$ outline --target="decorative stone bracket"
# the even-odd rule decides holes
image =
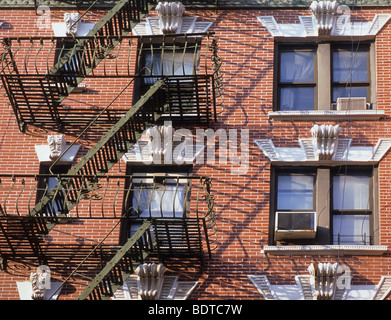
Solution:
[[[316,152],[318,160],[331,160],[335,152],[336,145],[337,140],[340,133],[339,125],[334,126],[330,125],[322,125],[320,126],[315,124],[311,129],[311,133],[313,137],[313,142],[316,147]]]
[[[336,16],[339,5],[336,1],[330,2],[332,1],[313,1],[310,6],[310,10],[312,13],[316,21],[317,29],[319,36],[324,35],[330,35],[333,28],[335,24]]]
[[[47,139],[50,151],[49,159],[54,160],[58,159],[65,150],[66,146],[66,141],[64,136],[62,135],[49,135]]]
[[[255,142],[265,155],[273,162],[323,162],[338,161],[364,163],[378,163],[385,155],[391,147],[391,139],[384,138],[380,138],[375,146],[352,146],[352,138],[343,138],[339,137],[340,133],[340,128],[338,125],[334,126],[330,125],[314,125],[311,130],[312,138],[299,138],[299,147],[276,147],[271,139],[263,139],[255,140]]]
[[[81,23],[80,14],[76,12],[68,12],[64,14],[64,18],[66,30],[66,35],[69,36],[76,36],[78,31],[78,29]]]
[[[299,23],[292,24],[290,23],[283,24],[277,23],[273,16],[259,16],[258,19],[273,37],[301,37],[356,36],[376,36],[381,29],[391,18],[391,14],[376,14],[372,21],[351,21],[349,7],[340,5],[335,1],[313,1],[309,8],[312,15],[299,16]]]
[[[163,283],[164,275],[166,269],[163,264],[148,263],[144,263],[135,269],[135,274],[139,276],[140,284],[139,296],[140,296],[142,300],[155,300],[160,292]]]
[[[182,23],[182,16],[185,11],[185,8],[181,2],[159,2],[156,9],[159,15],[159,22],[160,28],[163,34],[175,34],[179,30]]]
[[[335,292],[338,264],[336,263],[333,264],[329,263],[320,263],[316,264],[314,263],[310,263],[312,264],[308,267],[308,271],[312,278],[314,287],[314,300],[332,300]]]

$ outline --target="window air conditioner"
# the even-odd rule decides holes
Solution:
[[[341,111],[350,110],[366,110],[368,109],[368,105],[365,97],[353,97],[349,98],[338,98],[337,101],[337,110]]]
[[[275,231],[275,240],[298,239],[314,239],[316,236],[316,230],[317,226],[316,219],[316,212],[276,212]]]

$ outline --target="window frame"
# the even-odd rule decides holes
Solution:
[[[378,179],[378,166],[372,165],[365,166],[359,165],[313,166],[315,165],[301,166],[295,166],[293,165],[283,166],[276,165],[271,167],[270,193],[269,234],[268,245],[276,245],[275,234],[276,212],[289,212],[289,211],[277,209],[278,176],[281,174],[299,174],[303,173],[308,174],[312,174],[315,176],[314,197],[314,208],[313,212],[316,212],[317,230],[316,240],[292,240],[287,242],[301,245],[308,244],[329,245],[333,244],[333,216],[338,213],[333,211],[333,192],[332,177],[338,173],[344,173],[360,175],[367,175],[370,179],[370,188],[369,192],[370,198],[370,210],[371,208],[369,229],[371,242],[366,245],[375,245],[379,243],[379,216],[378,195],[379,193],[377,183]],[[306,212],[306,210],[296,210],[302,212]]]
[[[349,167],[344,170],[335,170],[337,169],[330,170],[330,237],[332,244],[345,244],[340,242],[335,243],[334,236],[334,216],[341,216],[369,216],[369,235],[367,236],[370,240],[369,243],[371,246],[374,242],[374,196],[375,198],[374,189],[374,178],[373,171],[371,172],[370,168],[349,168]],[[363,176],[368,177],[369,199],[369,209],[346,209],[342,210],[334,208],[334,186],[333,188],[334,179],[332,179],[337,176]],[[346,235],[354,237],[357,235]]]
[[[145,37],[147,38],[141,38],[138,43],[138,54],[136,70],[141,77],[140,85],[143,87],[148,87],[154,84],[145,82],[146,77],[151,78],[161,78],[165,76],[170,77],[179,77],[182,75],[168,74],[164,74],[162,66],[160,69],[162,71],[160,75],[145,74],[147,70],[146,65],[146,58],[151,52],[159,56],[160,62],[162,65],[162,54],[164,55],[168,52],[174,56],[174,54],[183,54],[183,58],[186,53],[191,53],[193,57],[193,67],[192,74],[186,75],[188,76],[197,75],[200,70],[201,48],[202,38],[197,37],[175,38],[176,37],[170,38],[164,37],[151,38]],[[175,61],[174,57],[172,61]]]
[[[171,166],[160,165],[148,166],[134,166],[128,165],[126,169],[126,174],[128,177],[125,182],[125,186],[122,209],[123,219],[121,223],[119,237],[119,242],[122,246],[128,239],[129,234],[131,230],[131,226],[140,224],[144,218],[135,216],[129,215],[128,208],[132,206],[133,198],[133,192],[126,192],[129,190],[131,181],[129,177],[133,176],[133,174],[155,174],[158,180],[159,178],[158,174],[172,174],[172,175],[185,173],[187,176],[191,175],[193,169],[193,165]],[[188,179],[185,183],[184,192],[183,207],[185,212],[182,217],[186,217],[189,211],[191,194],[191,179]],[[163,178],[169,178],[168,176]],[[128,216],[131,218],[126,218]]]
[[[274,72],[273,83],[273,111],[281,115],[292,117],[298,116],[305,118],[307,115],[307,111],[313,111],[318,112],[321,117],[325,111],[336,111],[336,102],[333,102],[333,50],[337,48],[355,48],[359,45],[359,50],[364,50],[368,52],[367,59],[368,81],[352,83],[352,86],[359,86],[363,84],[367,85],[367,102],[371,110],[377,110],[376,99],[377,99],[376,84],[376,54],[375,41],[371,38],[370,40],[349,42],[345,41],[337,41],[333,40],[325,42],[320,42],[314,41],[306,43],[291,42],[287,42],[283,40],[276,41],[274,45],[274,57],[273,68]],[[292,111],[297,111],[290,114],[291,110],[281,110],[280,105],[281,101],[280,84],[280,67],[281,63],[280,56],[280,52],[289,49],[312,48],[315,50],[314,72],[316,85],[315,90],[315,95],[314,110],[297,110],[293,109]],[[338,117],[337,113],[333,114]]]
[[[276,50],[277,54],[277,58],[275,60],[275,70],[277,70],[275,84],[275,110],[280,111],[287,111],[285,110],[281,110],[281,88],[314,88],[314,109],[309,110],[316,110],[318,106],[318,92],[317,94],[318,87],[318,83],[317,52],[318,44],[290,44],[282,43],[277,45]],[[281,79],[281,62],[282,64],[281,55],[284,52],[314,52],[314,82],[282,82]],[[298,111],[300,110],[292,109],[292,111]]]
[[[334,97],[333,88],[344,88],[349,87],[353,88],[362,87],[366,87],[367,91],[367,103],[370,103],[371,99],[372,75],[371,74],[371,43],[367,42],[360,42],[356,43],[334,43],[330,44],[330,77],[331,81],[330,86],[330,92],[331,96],[330,99],[332,104],[338,101],[334,101]],[[334,72],[334,52],[352,51],[353,50],[360,52],[367,52],[367,81],[338,81],[340,82],[335,81],[333,76]]]
[[[51,169],[54,174],[55,175],[49,176],[40,176],[37,183],[36,202],[37,204],[45,195],[45,190],[47,194],[51,189],[48,188],[49,184],[49,179],[53,178],[54,179],[56,178],[56,174],[66,174],[72,166],[71,164],[64,164],[60,165],[56,165]],[[51,164],[40,164],[39,174],[43,175],[47,175],[51,174],[49,170],[51,166]],[[61,194],[58,194],[57,197],[61,196]]]

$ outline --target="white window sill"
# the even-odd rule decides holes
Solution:
[[[310,110],[306,111],[274,111],[268,113],[268,118],[273,120],[282,121],[305,120],[367,120],[371,121],[376,120],[383,118],[385,114],[383,110],[346,110],[342,111],[332,110]]]
[[[288,246],[264,246],[262,252],[263,253],[273,255],[336,255],[334,254],[343,255],[382,255],[388,250],[388,246],[380,245],[296,245],[292,246],[286,245]]]

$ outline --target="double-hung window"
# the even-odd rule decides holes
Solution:
[[[282,171],[277,173],[276,186],[277,193],[276,198],[275,229],[275,239],[279,240],[287,238],[299,238],[304,237],[306,238],[315,236],[315,233],[308,230],[315,230],[315,176],[314,172],[298,172],[290,172]]]
[[[333,46],[332,51],[332,99],[335,104],[338,98],[361,97],[365,97],[369,102],[370,94],[370,71],[369,67],[370,63],[369,44],[364,44],[360,45]]]
[[[190,181],[187,177],[190,169],[187,167],[179,171],[175,168],[165,168],[166,171],[142,170],[142,168],[132,169],[128,169],[128,173],[132,173],[132,178],[127,180],[125,188],[124,216],[128,217],[124,222],[122,226],[121,237],[122,242],[133,235],[142,224],[143,220],[156,219],[169,219],[177,218],[181,219],[186,217],[188,209],[188,204],[191,188]],[[149,231],[153,231],[152,227]]]
[[[140,49],[139,53],[140,57],[139,64],[139,72],[142,77],[143,75],[143,85],[152,85],[160,78],[166,76],[170,77],[177,76],[191,76],[197,73],[200,61],[200,41],[198,38],[178,39],[174,41],[174,39],[164,38],[162,43],[155,41],[150,43],[146,42],[140,44]]]
[[[335,43],[320,43],[314,46],[298,44],[277,44],[274,101],[274,111],[307,111],[316,110],[323,111],[353,109],[365,110],[376,103],[374,62],[374,43],[365,42]],[[338,102],[338,98],[364,98],[351,101],[342,100]]]
[[[333,244],[371,244],[372,206],[372,178],[370,172],[358,172],[354,173],[341,173],[332,175],[332,218],[333,240]]]
[[[315,48],[302,48],[282,47],[279,51],[279,65],[278,88],[278,107],[280,111],[303,110],[313,110],[316,105],[316,84],[315,61],[316,54]]]
[[[38,183],[37,198],[36,200],[37,202],[54,188],[58,185],[58,178],[56,175],[66,174],[72,166],[70,165],[58,165],[53,167],[52,171],[55,175],[49,175],[50,173],[49,171],[50,165],[41,165],[40,172],[42,175]],[[46,208],[46,213],[50,215],[55,214],[62,213],[63,209],[64,199],[65,195],[62,191],[55,194],[55,196],[51,202],[50,201]]]

